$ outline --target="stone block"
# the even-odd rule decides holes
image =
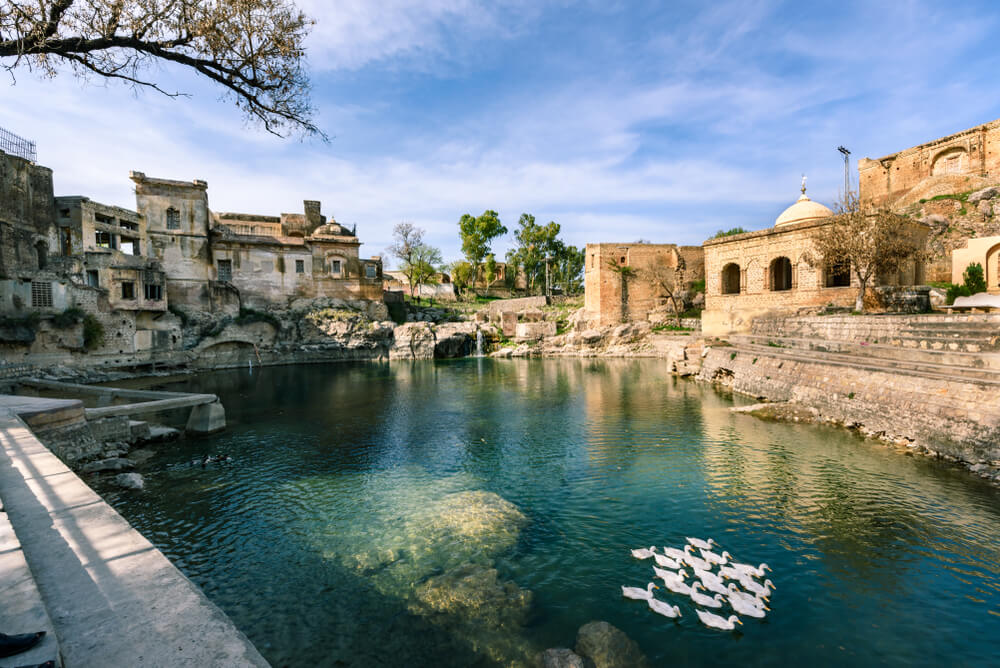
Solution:
[[[520,339],[539,339],[551,336],[555,336],[557,330],[555,322],[523,322],[517,324],[515,332],[515,338]]]
[[[521,312],[520,316],[520,320],[524,322],[540,322],[544,320],[544,312],[537,310],[526,310]]]
[[[221,402],[216,401],[210,404],[202,404],[193,408],[188,420],[185,431],[196,434],[211,434],[222,430],[226,427],[225,416],[225,410]]]
[[[516,330],[518,323],[517,313],[510,311],[500,312],[501,329],[505,337],[514,337],[516,334]]]

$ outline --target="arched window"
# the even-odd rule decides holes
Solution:
[[[179,211],[171,207],[166,210],[166,229],[171,230],[175,230],[180,229],[180,218]]]
[[[723,268],[721,278],[721,290],[722,294],[740,294],[740,289],[741,270],[739,265],[735,263],[728,263]]]
[[[790,290],[792,287],[792,266],[788,257],[778,257],[771,262],[769,270],[770,288],[773,291],[779,291]]]
[[[850,262],[842,262],[829,265],[825,267],[825,279],[824,283],[825,287],[849,287],[851,281],[850,266]]]

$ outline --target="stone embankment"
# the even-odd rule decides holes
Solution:
[[[981,476],[1000,482],[1000,315],[927,315],[923,316],[834,316],[758,320],[749,336],[731,337],[727,345],[709,347],[699,378],[769,402],[787,402],[786,406],[756,406],[749,410],[766,418],[825,421],[843,424],[911,451],[962,463]]]

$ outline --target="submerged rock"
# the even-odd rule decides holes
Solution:
[[[126,458],[114,457],[90,462],[82,466],[80,470],[84,473],[88,473],[110,471],[119,471],[134,468],[134,462]]]
[[[115,483],[121,488],[134,490],[142,490],[144,487],[144,479],[139,473],[124,473],[122,474],[118,474],[115,478]]]
[[[501,582],[497,570],[474,564],[467,564],[447,573],[430,578],[415,588],[413,602],[410,606],[410,611],[425,617],[440,616],[453,616],[463,623],[482,625],[490,628],[519,627],[524,625],[531,607],[532,593],[511,582]]]
[[[575,650],[578,655],[590,659],[596,668],[638,668],[648,666],[647,660],[636,643],[627,636],[623,631],[604,621],[592,621],[581,627],[578,631]]]
[[[578,655],[571,650],[566,648],[551,648],[539,654],[536,664],[539,668],[594,668],[593,662],[585,658]]]

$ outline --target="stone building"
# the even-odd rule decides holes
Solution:
[[[882,203],[887,202],[894,206],[911,204],[914,197],[925,199],[939,195],[973,191],[1000,180],[1000,119],[876,159],[863,158],[858,163],[861,199]]]
[[[853,307],[859,287],[856,278],[848,266],[816,265],[813,240],[818,229],[827,224],[833,213],[829,208],[808,198],[803,184],[801,197],[777,218],[772,228],[704,241],[706,288],[702,327],[705,335],[716,336],[749,330],[752,319],[767,314],[794,313],[802,309],[815,309],[826,306]],[[891,277],[881,277],[879,284],[905,286],[923,283],[923,270],[920,262],[912,262],[908,268]],[[927,226],[913,221],[911,231],[923,241],[927,234]]]
[[[208,206],[207,183],[200,180],[188,182],[151,178],[140,172],[133,172],[129,175],[136,185],[137,208],[147,222],[153,252],[169,269],[166,282],[169,300],[180,307],[201,310],[239,311],[239,307],[261,309],[270,305],[286,305],[295,299],[325,297],[352,300],[379,301],[382,297],[382,267],[380,258],[364,259],[359,257],[360,242],[354,232],[320,214],[321,202],[306,200],[303,214],[284,213],[277,216],[212,212]]]
[[[692,283],[705,278],[704,253],[702,247],[639,243],[631,244],[598,243],[586,245],[584,277],[585,291],[584,316],[590,326],[600,327],[631,321],[647,320],[652,312],[669,307],[669,300],[662,286],[663,281],[680,291]]]

